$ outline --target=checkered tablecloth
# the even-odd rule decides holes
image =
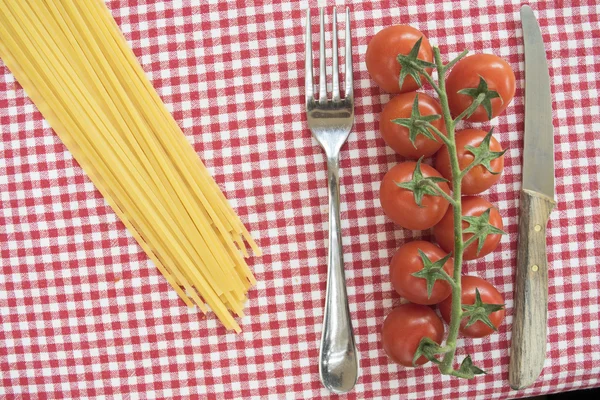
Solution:
[[[227,0],[110,0],[108,5],[156,88],[242,218],[262,246],[265,256],[249,259],[259,283],[251,292],[242,334],[227,333],[214,316],[187,309],[132,238],[2,63],[0,72],[0,398],[223,398],[264,399],[329,397],[319,382],[317,362],[326,279],[327,198],[325,158],[306,127],[303,105],[304,60],[303,25],[308,1]],[[600,8],[596,1],[532,3],[541,25],[548,52],[554,102],[557,207],[552,214],[548,232],[550,274],[547,358],[541,377],[532,389],[511,392],[507,380],[512,313],[523,128],[523,51],[518,2],[493,4],[482,1],[421,1],[415,2],[335,1],[341,12],[345,2],[352,10],[355,65],[356,121],[341,160],[342,229],[349,298],[361,364],[361,377],[349,398],[508,398],[600,385],[600,272],[600,202],[599,198],[600,128],[599,88],[600,74]],[[419,28],[450,58],[466,47],[478,52],[493,52],[507,59],[517,73],[517,94],[505,113],[490,124],[507,151],[503,180],[484,195],[500,208],[507,233],[497,250],[484,259],[465,263],[465,271],[489,279],[505,296],[508,314],[498,333],[485,339],[461,340],[459,355],[469,354],[488,374],[469,381],[440,376],[434,366],[408,370],[390,362],[381,348],[379,333],[384,317],[399,301],[388,280],[388,262],[395,249],[407,240],[431,234],[401,230],[386,219],[378,203],[378,187],[385,172],[401,159],[383,144],[378,132],[378,114],[388,99],[368,77],[363,57],[370,37],[384,26],[402,23]]]

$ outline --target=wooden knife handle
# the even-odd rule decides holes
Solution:
[[[518,246],[516,279],[509,373],[509,384],[514,389],[521,389],[529,386],[534,383],[543,368],[546,351],[547,314],[548,304],[548,276],[546,246],[546,228],[550,213],[556,204],[553,200],[541,194],[522,189],[520,199],[520,208]]]

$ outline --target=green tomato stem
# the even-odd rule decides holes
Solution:
[[[471,236],[464,244],[464,249],[466,249],[468,247],[477,240],[477,237],[475,236]]]
[[[445,72],[449,70],[450,69],[468,53],[468,51],[469,50],[465,49],[454,59],[444,66],[444,70]]]
[[[453,197],[451,197],[443,190],[436,184],[426,181],[429,186],[435,190],[438,194],[439,195],[445,199],[452,205],[454,205],[455,201]]]
[[[455,138],[455,125],[476,109],[484,99],[484,94],[478,96],[471,105],[454,119],[451,116],[445,82],[445,73],[467,54],[467,49],[447,65],[443,64],[439,48],[434,47],[433,51],[436,68],[438,75],[438,82],[436,83],[430,74],[426,72],[424,68],[419,71],[435,90],[439,97],[442,110],[442,117],[446,125],[447,135],[444,135],[430,123],[427,127],[439,137],[447,147],[449,155],[452,178],[452,196],[448,195],[436,185],[432,185],[441,197],[446,199],[453,208],[454,226],[454,260],[452,277],[442,271],[452,288],[451,317],[448,334],[445,345],[440,348],[440,354],[444,354],[443,360],[437,365],[441,373],[462,378],[470,378],[469,374],[453,369],[456,350],[456,343],[463,314],[461,302],[461,280],[463,252],[466,247],[475,241],[474,236],[465,243],[463,239],[462,219],[461,186],[462,179],[470,171],[469,166],[462,172],[459,165]]]
[[[446,135],[445,135],[438,129],[435,126],[428,122],[426,125],[428,129],[434,132],[446,146],[447,145],[449,144],[449,140]]]
[[[428,82],[434,89],[438,95],[439,96],[441,96],[442,93],[440,88],[433,78],[425,69],[421,69],[420,71],[421,75],[423,75]]]
[[[455,282],[453,278],[449,275],[447,274],[445,270],[441,269],[440,272],[444,277],[446,280],[450,285],[453,289],[455,286]],[[444,351],[447,352],[448,350]]]
[[[471,103],[471,105],[457,116],[454,121],[455,124],[462,120],[464,118],[472,114],[476,109],[485,99],[485,94],[483,93],[478,95],[476,99]]]
[[[439,95],[443,116],[447,131],[447,137],[449,141],[447,145],[449,156],[452,175],[452,202],[454,221],[454,262],[451,310],[451,318],[448,335],[445,347],[449,349],[445,354],[439,367],[440,373],[458,376],[459,372],[453,369],[456,347],[456,343],[463,311],[461,305],[461,279],[463,252],[464,245],[462,227],[461,182],[461,174],[456,147],[455,138],[455,128],[456,122],[452,119],[449,106],[445,83],[445,75],[446,69],[442,62],[439,48],[435,47],[433,49],[436,67],[438,74],[438,83],[436,91]]]
[[[471,162],[466,168],[461,171],[460,176],[461,181],[468,173],[473,168],[477,165],[475,162]]]

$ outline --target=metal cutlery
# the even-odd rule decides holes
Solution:
[[[547,316],[548,302],[548,271],[546,249],[546,228],[550,214],[555,205],[554,194],[554,149],[552,115],[552,102],[548,66],[541,31],[532,9],[528,6],[522,6],[521,11],[525,57],[525,121],[522,184],[520,199],[519,228],[516,282],[509,373],[509,384],[514,389],[522,389],[534,383],[543,368],[546,351]]]
[[[337,18],[335,8],[333,12],[332,51],[332,89],[331,98],[327,98],[324,11],[321,7],[320,12],[319,93],[316,99],[313,81],[312,39],[310,10],[307,11],[305,47],[306,53],[305,74],[306,109],[308,125],[314,137],[324,151],[327,159],[329,204],[329,238],[327,280],[323,327],[320,349],[319,364],[320,379],[324,386],[334,393],[346,393],[354,387],[358,376],[358,360],[348,303],[343,262],[339,201],[339,156],[341,148],[349,136],[354,120],[353,75],[349,9],[346,9],[345,34],[345,83],[344,98],[340,93],[339,70],[338,63]]]

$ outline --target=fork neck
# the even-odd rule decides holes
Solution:
[[[334,157],[327,157],[327,166],[328,186],[330,206],[330,210],[337,214],[339,213],[339,158],[337,155]],[[335,226],[333,227],[330,226],[330,229],[337,229]],[[330,223],[333,222],[330,215]],[[339,225],[339,220],[336,224]]]
[[[326,157],[328,169],[332,169],[332,168],[336,170],[339,169],[339,156],[339,152],[335,152],[338,153],[338,154],[332,155],[326,154]]]

